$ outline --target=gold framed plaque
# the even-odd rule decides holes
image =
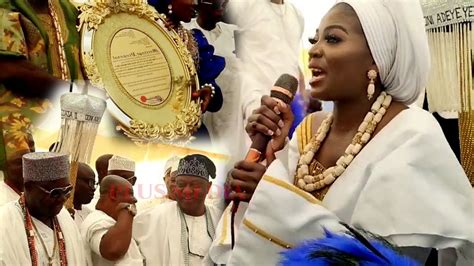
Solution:
[[[200,89],[192,56],[176,32],[168,30],[164,25],[165,17],[148,5],[135,0],[127,1],[101,1],[85,4],[80,7],[81,54],[85,73],[93,85],[105,89],[109,98],[107,102],[110,113],[120,124],[116,127],[135,142],[156,142],[173,143],[187,141],[200,125],[201,121],[200,101],[191,100],[192,91]]]

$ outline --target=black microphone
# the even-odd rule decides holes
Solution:
[[[298,87],[298,80],[294,76],[287,74],[282,74],[275,83],[271,91],[270,96],[274,99],[279,103],[291,104]],[[259,132],[255,134],[253,141],[249,150],[246,156],[245,161],[250,162],[262,162],[265,158],[265,154],[266,148],[268,144],[272,137]],[[235,213],[237,212],[240,201],[234,199],[233,204],[231,211],[231,247],[233,248],[235,243],[234,226]]]
[[[282,102],[288,105],[291,104],[298,87],[298,80],[294,77],[288,74],[282,74],[278,79],[272,89],[270,96],[278,102]],[[268,143],[271,139],[271,137],[259,132],[257,132],[254,137],[253,141],[249,150],[246,156],[245,161],[252,162],[259,162],[264,160],[265,151]]]

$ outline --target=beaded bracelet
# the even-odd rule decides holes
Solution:
[[[207,88],[206,87],[211,89],[211,98],[213,98],[215,94],[215,88],[212,84],[208,83],[207,83],[203,85],[202,84],[201,89]]]

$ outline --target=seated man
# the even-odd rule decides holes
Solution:
[[[103,180],[100,187],[100,198],[94,211],[86,218],[81,226],[81,234],[88,247],[94,265],[143,265],[143,259],[136,243],[132,238],[132,229],[133,219],[136,213],[135,203],[137,202],[133,194],[133,189],[132,185],[120,176],[112,175],[108,175]]]
[[[135,162],[127,158],[115,155],[113,155],[110,159],[108,163],[108,168],[107,175],[117,175],[123,178],[124,178],[128,181],[133,185],[135,185],[137,179],[135,175]]]
[[[146,265],[213,265],[208,258],[208,251],[214,237],[215,227],[222,211],[212,206],[205,206],[205,199],[212,184],[208,177],[215,178],[216,174],[216,168],[212,161],[204,155],[196,154],[187,156],[180,160],[176,176],[176,201],[158,205],[148,212],[139,215],[134,225],[134,235],[146,260]]]
[[[72,192],[72,187],[69,181],[69,163],[67,155],[47,152],[29,153],[23,156],[24,193],[19,200],[7,203],[0,210],[0,235],[2,239],[0,243],[0,265],[87,265],[89,260],[84,251],[84,246],[79,231],[70,215],[63,205]]]
[[[73,202],[75,212],[74,219],[79,229],[81,224],[87,216],[91,211],[90,207],[85,206],[90,203],[93,199],[96,185],[95,178],[95,174],[91,167],[84,163],[79,163],[79,166],[77,175],[76,186],[74,191],[74,195]]]

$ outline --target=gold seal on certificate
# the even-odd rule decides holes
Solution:
[[[138,0],[122,1],[99,0],[95,2],[82,5],[80,9],[81,53],[85,73],[94,85],[106,90],[108,97],[108,110],[119,123],[117,129],[121,131],[135,142],[157,142],[174,143],[187,141],[200,125],[200,102],[191,99],[191,92],[199,89],[196,71],[191,55],[177,33],[164,28],[164,17],[147,4]]]

